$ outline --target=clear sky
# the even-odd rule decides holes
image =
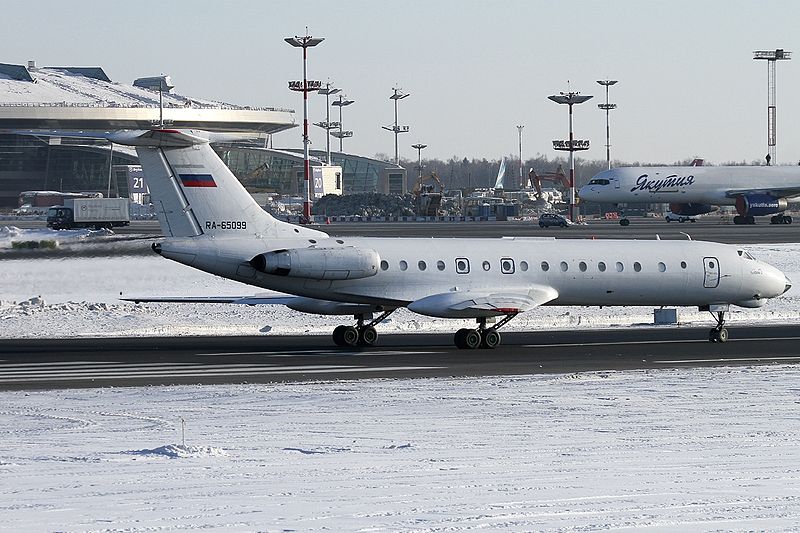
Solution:
[[[282,41],[286,37],[308,33],[326,40],[309,52],[309,78],[335,82],[356,102],[344,110],[344,128],[354,130],[354,137],[345,141],[345,150],[369,156],[394,153],[393,135],[379,127],[393,123],[392,87],[396,85],[412,95],[400,103],[400,122],[412,128],[400,137],[401,156],[415,158],[414,142],[429,144],[422,156],[496,159],[518,152],[517,125],[523,125],[523,157],[554,155],[551,140],[568,136],[567,108],[548,101],[546,96],[569,89],[596,96],[575,110],[575,136],[592,141],[586,158],[605,159],[605,113],[596,107],[605,97],[596,80],[609,77],[621,81],[611,89],[611,100],[620,107],[611,113],[612,157],[629,162],[668,162],[698,156],[714,162],[762,159],[766,152],[767,64],[752,59],[752,51],[782,48],[796,53],[794,60],[778,62],[778,163],[797,164],[800,159],[800,104],[794,96],[800,91],[800,1],[687,0],[539,1],[406,0],[399,2],[358,0],[218,1],[83,1],[3,0],[1,62],[23,64],[31,58],[40,66],[102,66],[113,80],[131,83],[134,78],[169,73],[179,93],[244,105],[286,107],[297,110],[298,122],[302,121],[302,94],[288,91],[287,80],[302,79],[301,52]],[[300,147],[302,134],[299,128],[275,136],[275,147]],[[324,119],[325,96],[311,95],[311,122]],[[312,125],[313,148],[325,147],[324,131]]]

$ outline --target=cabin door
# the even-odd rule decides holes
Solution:
[[[706,257],[703,259],[704,265],[704,288],[714,288],[718,287],[720,278],[720,273],[718,261],[715,257]]]

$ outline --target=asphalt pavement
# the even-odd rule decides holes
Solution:
[[[377,378],[421,378],[517,375],[706,366],[725,366],[771,364],[796,364],[800,361],[800,329],[797,325],[766,327],[732,327],[730,340],[723,344],[709,344],[707,328],[670,327],[572,331],[568,330],[503,334],[503,344],[495,350],[459,350],[452,345],[452,334],[408,334],[382,335],[377,346],[361,348],[336,348],[328,336],[187,337],[173,338],[113,338],[0,340],[0,390],[187,384],[260,383]]]

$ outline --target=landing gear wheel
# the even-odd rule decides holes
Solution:
[[[465,340],[466,335],[469,333],[469,329],[462,328],[457,331],[454,336],[454,343],[458,349],[466,349],[467,347]]]
[[[474,349],[478,348],[481,344],[482,340],[481,335],[479,330],[475,329],[476,330],[467,330],[464,336],[464,340],[465,348],[470,349]]]
[[[714,328],[709,331],[709,338],[710,342],[714,342],[724,343],[728,341],[729,335],[727,328]]]
[[[718,343],[723,343],[727,341],[729,337],[728,330],[724,327],[725,317],[725,311],[717,311],[715,315],[715,319],[717,322],[717,326],[709,331],[709,341],[713,343],[720,342]]]
[[[493,328],[491,328],[483,331],[481,347],[490,349],[494,349],[499,345],[501,341],[501,337],[498,331]]]
[[[345,346],[357,346],[359,338],[359,333],[357,329],[353,326],[346,326],[342,332],[342,339]]]
[[[374,345],[377,340],[378,336],[377,330],[372,326],[364,326],[360,332],[360,336],[358,344],[365,346],[370,346]]]
[[[348,327],[344,325],[338,325],[334,330],[332,335],[334,343],[338,346],[346,346],[344,339],[344,330]]]
[[[619,224],[624,227],[630,225],[630,220],[626,218],[623,218],[619,220]]]

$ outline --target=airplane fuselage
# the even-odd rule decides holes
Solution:
[[[775,268],[754,259],[741,249],[728,245],[698,241],[640,241],[606,240],[579,240],[543,238],[452,239],[394,238],[338,238],[316,239],[258,240],[251,237],[222,239],[169,239],[162,244],[161,255],[201,270],[252,285],[315,299],[362,303],[390,307],[401,307],[431,295],[452,292],[505,292],[525,295],[534,287],[557,291],[557,297],[546,304],[600,306],[623,305],[705,305],[728,302],[748,307],[758,307],[769,297],[784,293],[786,277]],[[252,266],[250,258],[275,250],[311,248],[375,250],[381,260],[376,274],[358,279],[310,279],[263,273]]]
[[[797,188],[800,184],[800,168],[788,166],[730,166],[700,167],[622,167],[604,171],[593,177],[588,184],[580,189],[579,194],[582,201],[605,203],[655,203],[729,205],[736,205],[737,197],[749,192],[771,194],[777,197],[788,197],[792,196],[770,192]]]

